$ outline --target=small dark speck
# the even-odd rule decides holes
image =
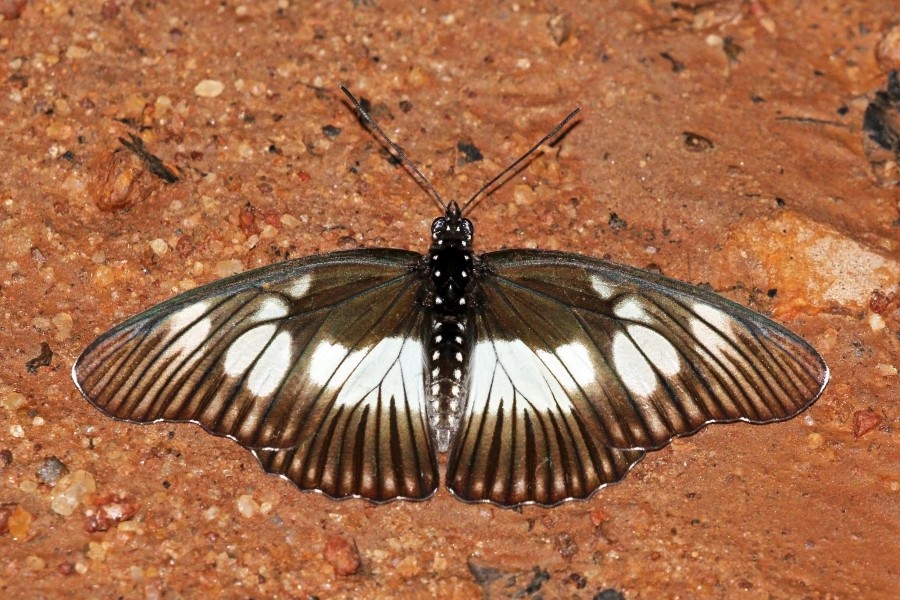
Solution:
[[[822,71],[818,69],[813,70],[813,74],[817,77],[821,77],[825,76],[825,73]]]
[[[767,296],[770,298],[774,298],[776,297],[778,292],[777,288],[772,288],[767,291]]]
[[[540,590],[544,582],[550,579],[551,577],[550,573],[546,570],[541,569],[537,567],[534,567],[532,580],[521,590],[515,594],[517,597],[533,595]]]
[[[730,63],[735,64],[739,63],[739,56],[745,49],[737,43],[732,36],[726,36],[723,40],[723,50],[728,58]]]
[[[776,197],[775,200],[777,206],[782,207],[786,205],[786,203],[784,199],[780,197]]]
[[[278,153],[278,149],[276,145],[274,144],[270,144],[267,149],[268,152],[274,154]]]
[[[244,122],[250,124],[254,124],[256,120],[256,116],[250,113],[246,113],[242,115],[242,118]]]
[[[70,150],[66,150],[60,157],[69,162],[74,162],[75,158],[75,154]]]
[[[326,137],[333,138],[337,137],[341,132],[340,128],[330,124],[323,127],[322,130],[323,133]]]
[[[608,588],[594,595],[593,600],[626,600],[624,595],[616,589]]]
[[[751,96],[751,100],[754,104],[763,103],[765,102],[765,98],[759,95],[753,94],[755,95]]]
[[[838,107],[837,111],[836,111],[839,115],[843,116],[849,113],[849,107],[845,105],[841,105],[843,106]]]
[[[583,589],[587,586],[587,580],[583,574],[577,573],[572,573],[569,577],[569,581],[575,584],[575,586],[578,590]]]
[[[671,64],[672,72],[679,73],[685,70],[685,64],[682,62],[674,58],[670,53],[666,52],[660,53],[660,57],[666,60]]]
[[[40,348],[40,352],[38,356],[29,360],[25,363],[26,369],[29,373],[34,374],[39,367],[50,366],[53,357],[53,353],[49,345],[45,342],[41,342]]]
[[[609,227],[614,231],[621,231],[627,227],[627,222],[623,219],[618,216],[614,211],[610,215],[608,223]]]
[[[360,245],[358,241],[351,235],[346,235],[340,237],[337,241],[338,247],[343,249],[354,248],[358,248]]]
[[[174,439],[176,435],[176,433],[174,430],[170,430],[167,434],[168,439]]]
[[[491,583],[500,579],[503,575],[499,569],[479,564],[469,559],[467,562],[467,566],[469,571],[472,575],[476,583],[483,586]]]
[[[164,489],[168,489],[171,487],[171,483],[167,480],[164,480],[162,483],[162,487],[163,485]]]
[[[0,451],[0,468],[4,468],[12,464],[13,460],[13,455],[10,449],[4,449]]]
[[[691,152],[708,152],[714,149],[714,144],[712,140],[706,137],[696,133],[688,131],[684,131],[682,134],[684,138],[683,142],[685,149]]]
[[[399,103],[399,107],[402,112],[407,113],[411,111],[413,107],[413,105],[410,101],[406,100],[401,100]]]
[[[483,160],[483,156],[479,149],[473,144],[462,142],[457,143],[457,150],[463,154],[461,162],[463,164],[479,161]]]

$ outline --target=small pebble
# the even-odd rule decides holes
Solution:
[[[571,16],[567,13],[560,13],[552,17],[548,20],[547,24],[551,37],[556,45],[559,46],[566,42],[571,36],[572,29]]]
[[[16,505],[9,517],[7,521],[8,530],[13,539],[18,540],[24,540],[28,538],[30,533],[30,528],[33,518],[31,514],[20,505]]]
[[[0,407],[11,412],[17,410],[25,405],[27,401],[23,394],[13,391],[7,391],[5,392],[0,392]]]
[[[225,90],[225,85],[220,81],[207,79],[199,82],[194,89],[194,93],[198,96],[206,98],[213,98],[219,96]]]
[[[50,493],[51,509],[56,513],[63,516],[70,516],[78,505],[82,503],[84,495],[96,491],[96,485],[92,476],[84,470],[78,470],[62,477]]]
[[[237,501],[237,506],[238,510],[243,517],[250,518],[259,512],[259,505],[253,498],[251,495],[241,495]]]
[[[885,72],[900,69],[900,25],[895,25],[884,34],[879,43],[876,49],[876,58],[881,69]]]
[[[340,535],[331,535],[326,542],[323,554],[326,561],[333,567],[335,574],[345,576],[355,574],[359,569],[361,565],[361,559],[357,546],[353,540]]]
[[[875,365],[875,370],[881,375],[885,377],[894,377],[898,375],[898,371],[897,367],[891,364],[883,363],[879,363]]]
[[[158,256],[163,256],[169,251],[169,247],[165,240],[158,238],[150,242],[150,247],[154,254]]]
[[[74,323],[72,315],[67,312],[61,312],[52,317],[51,322],[57,331],[55,335],[56,341],[67,341],[71,336],[71,331]]]
[[[213,273],[219,278],[221,278],[240,273],[244,271],[244,266],[242,262],[236,259],[230,259],[226,260],[222,260],[216,263],[213,268]]]
[[[61,477],[69,473],[68,469],[64,463],[54,456],[50,456],[45,459],[37,471],[38,478],[44,485],[55,486]]]
[[[859,438],[874,430],[880,425],[882,418],[878,413],[871,409],[865,409],[854,412],[853,419],[853,434],[855,438]]]

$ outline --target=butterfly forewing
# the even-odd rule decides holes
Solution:
[[[317,489],[335,497],[360,496],[375,500],[428,497],[438,485],[437,467],[424,416],[424,350],[421,337],[424,313],[420,300],[422,274],[414,269],[422,255],[390,249],[331,254],[283,263],[199,288],[128,320],[97,340],[81,355],[72,372],[84,395],[111,416],[130,421],[193,421],[216,434],[228,436],[253,450],[268,471],[285,475],[303,489]]]

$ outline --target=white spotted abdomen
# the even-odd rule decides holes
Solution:
[[[464,316],[433,314],[428,333],[429,338],[426,375],[426,412],[430,428],[439,451],[446,454],[459,428],[460,421],[464,410],[467,393],[467,382],[464,378],[470,351],[469,345],[468,318]]]

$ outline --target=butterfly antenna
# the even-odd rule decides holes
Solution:
[[[401,148],[396,143],[391,140],[362,106],[360,102],[356,99],[346,86],[340,84],[340,88],[350,100],[355,107],[358,113],[389,145],[394,151],[402,162],[415,174],[424,186],[433,196],[442,209],[446,210],[447,206],[437,191],[427,178],[405,154]]]
[[[532,154],[560,131],[570,121],[581,111],[580,107],[577,107],[569,114],[547,134],[536,144],[501,172],[490,180],[469,199],[462,207],[460,212],[464,213],[468,207],[480,196],[513,169]]]

